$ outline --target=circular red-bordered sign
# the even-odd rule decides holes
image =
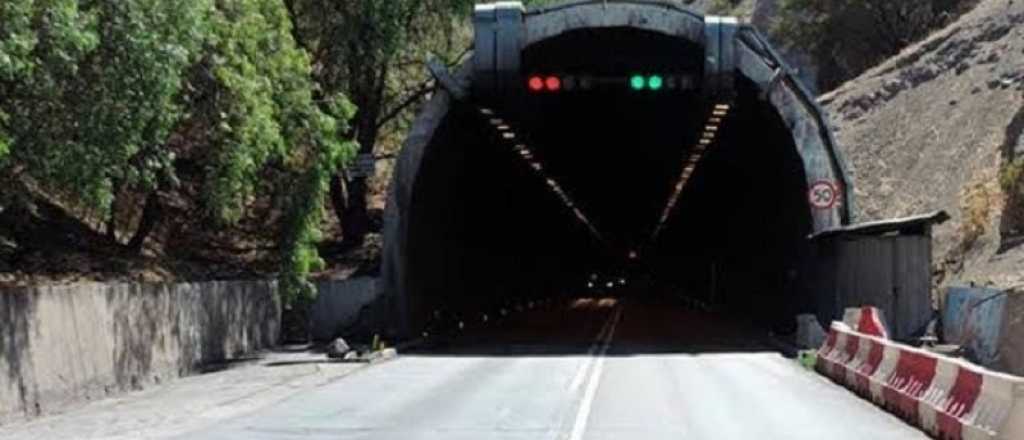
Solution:
[[[809,191],[809,201],[811,206],[816,209],[826,210],[834,208],[838,203],[840,191],[834,183],[826,181],[819,181],[812,185]]]

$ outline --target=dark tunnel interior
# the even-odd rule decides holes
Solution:
[[[470,310],[525,297],[589,295],[608,279],[629,279],[618,291],[636,295],[686,295],[716,304],[722,309],[764,325],[786,327],[796,313],[812,307],[796,284],[812,226],[803,163],[785,124],[771,104],[762,99],[753,83],[738,75],[737,96],[659,233],[653,234],[687,160],[701,138],[715,103],[707,101],[700,90],[703,48],[679,38],[623,28],[571,32],[528,47],[523,54],[523,88],[490,107],[494,114],[485,114],[473,103],[455,103],[432,138],[415,183],[408,230],[410,306],[415,318],[438,308]],[[532,75],[571,78],[558,92],[533,93],[525,86]],[[586,228],[544,179],[555,180],[598,232]],[[633,90],[629,78],[657,74],[667,82],[658,90]],[[515,146],[526,145],[532,156],[525,159]],[[599,286],[587,287],[596,273]],[[531,161],[541,165],[542,173],[531,168]],[[590,87],[582,91],[584,78]]]

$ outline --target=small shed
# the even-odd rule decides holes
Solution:
[[[937,211],[929,214],[856,224],[825,230],[811,236],[812,250],[810,288],[819,294],[817,315],[824,323],[841,318],[844,308],[868,305],[879,307],[883,312],[894,339],[908,340],[922,335],[935,313],[932,291],[932,226],[946,222],[950,217],[945,211]]]

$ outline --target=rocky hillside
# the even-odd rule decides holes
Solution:
[[[937,229],[934,262],[939,284],[972,281],[1006,287],[1024,284],[1024,216],[1021,208],[1024,140],[1024,0],[982,0],[977,7],[946,28],[903,50],[899,55],[820,98],[831,117],[855,181],[860,221],[946,209],[954,219]]]

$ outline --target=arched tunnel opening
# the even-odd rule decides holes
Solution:
[[[424,324],[431,310],[475,310],[521,298],[588,296],[607,282],[627,282],[609,293],[689,296],[762,325],[787,331],[796,313],[814,309],[813,299],[798,285],[812,227],[807,174],[789,126],[753,82],[737,74],[736,93],[724,115],[700,88],[705,48],[687,40],[631,27],[574,30],[526,47],[522,52],[523,87],[487,110],[469,102],[453,102],[426,145],[408,207],[406,296],[413,326]],[[530,91],[527,81],[532,76],[570,78],[555,91]],[[659,87],[631,83],[637,77],[659,77]],[[685,164],[697,153],[699,160],[690,171]],[[561,197],[550,183],[554,181],[566,197]],[[713,138],[708,139],[708,125],[714,125]],[[676,187],[682,187],[673,205]]]

